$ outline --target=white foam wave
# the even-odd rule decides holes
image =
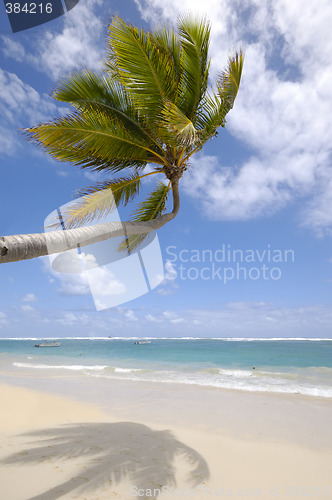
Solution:
[[[332,388],[329,382],[330,369],[320,371],[304,370],[300,372],[281,372],[253,370],[210,368],[203,370],[187,372],[175,370],[145,369],[134,367],[127,367],[103,365],[81,365],[77,364],[65,365],[52,365],[37,363],[14,362],[13,366],[19,368],[57,370],[67,370],[80,372],[85,376],[90,376],[107,379],[162,383],[194,385],[219,389],[239,390],[249,392],[264,392],[288,394],[296,394],[315,397],[332,398]]]
[[[243,378],[252,377],[254,373],[252,372],[254,371],[242,370],[236,370],[222,369],[218,369],[218,373],[227,377],[232,377]]]
[[[144,371],[144,370],[136,368],[128,368],[114,367],[114,372],[117,373],[127,373],[140,372]]]
[[[106,365],[57,365],[37,364],[27,363],[13,362],[13,366],[15,366],[21,368],[45,369],[59,369],[77,371],[87,370],[92,371],[100,371],[104,370],[109,367]]]

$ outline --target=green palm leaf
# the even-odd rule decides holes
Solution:
[[[174,73],[175,81],[174,90],[178,91],[177,90],[180,79],[181,73],[181,52],[182,48],[180,39],[178,35],[172,27],[167,26],[155,29],[152,35],[153,39],[155,43],[158,48],[166,53],[172,58],[172,62],[174,69]]]
[[[124,205],[133,200],[139,193],[141,176],[135,175],[127,177],[99,183],[94,186],[89,187],[79,192],[82,196],[78,201],[70,206],[66,211],[62,213],[63,218],[66,229],[71,229],[93,221],[106,215],[122,203]]]
[[[166,209],[166,203],[168,194],[170,190],[170,183],[167,185],[161,182],[160,182],[157,187],[146,200],[140,203],[138,207],[133,213],[131,219],[133,221],[150,221],[161,215]],[[142,235],[131,235],[124,240],[119,247],[119,251],[123,251],[125,250],[129,253],[136,249],[144,240],[149,235],[144,234]]]
[[[210,62],[208,58],[208,54],[210,31],[210,25],[205,19],[199,20],[189,17],[180,19],[179,24],[179,30],[181,37],[182,50],[181,51],[181,67],[182,71],[179,86],[179,95],[177,104],[186,116],[195,123],[194,119],[197,107],[207,88],[208,80],[208,74]]]
[[[65,80],[61,81],[57,88],[53,93],[53,97],[60,101],[69,102],[81,111],[89,111],[98,110],[108,116],[118,121],[119,125],[128,130],[129,133],[134,132],[137,137],[141,136],[142,140],[148,140],[156,145],[160,151],[162,148],[145,126],[144,122],[132,100],[130,95],[127,91],[116,78],[103,75],[101,76],[89,71],[84,70],[80,73],[73,73]]]
[[[140,167],[148,162],[163,164],[163,157],[154,151],[155,147],[147,138],[144,142],[141,136],[133,130],[129,131],[119,125],[117,121],[95,109],[88,112],[74,114],[54,121],[47,124],[43,124],[26,131],[30,139],[34,140],[56,159],[63,161],[70,161],[82,167],[91,167],[93,159],[99,159],[96,167],[116,170],[121,170],[129,163]]]
[[[131,219],[133,221],[148,221],[153,219],[161,215],[165,211],[166,207],[167,196],[170,190],[170,183],[167,185],[162,182],[160,182],[157,187],[150,195],[146,200],[140,203],[138,207],[133,213]]]
[[[235,54],[229,61],[228,67],[221,75],[217,83],[219,95],[206,93],[200,103],[197,113],[197,126],[200,130],[199,137],[203,144],[207,139],[215,135],[217,130],[220,126],[224,127],[226,122],[226,115],[232,108],[239,88],[242,72],[244,57],[241,52]]]
[[[201,102],[197,112],[196,121],[196,125],[198,129],[197,136],[198,140],[201,144],[203,146],[206,141],[217,134],[217,130],[220,126],[223,127],[225,126],[225,108],[219,97],[213,93],[214,94],[206,93]]]
[[[233,106],[236,97],[238,92],[243,68],[244,56],[242,52],[236,52],[235,56],[229,58],[228,65],[227,69],[219,76],[217,83],[218,91],[222,104],[224,107],[224,111],[225,117],[228,112]]]
[[[128,91],[130,91],[135,100],[135,104],[146,116],[146,120],[151,122],[157,114],[165,98],[172,98],[174,93],[175,87],[174,83],[175,79],[174,61],[168,52],[162,50],[155,44],[152,34],[125,23],[120,17],[115,16],[109,28],[109,38],[112,57],[111,64],[115,64],[118,69],[121,81]]]
[[[167,100],[164,105],[162,112],[163,117],[165,126],[172,134],[172,135],[176,137],[178,145],[190,145],[194,143],[196,138],[196,130],[193,124],[175,104]]]

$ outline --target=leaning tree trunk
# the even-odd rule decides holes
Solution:
[[[150,221],[144,222],[115,222],[105,223],[68,230],[56,231],[23,235],[16,235],[0,237],[0,264],[30,259],[54,253],[58,253],[99,242],[112,238],[120,236],[127,236],[141,234],[146,234],[158,229],[174,218],[179,210],[179,203],[178,182],[172,183],[173,199],[173,211]]]

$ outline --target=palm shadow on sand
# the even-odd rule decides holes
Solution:
[[[176,474],[175,459],[180,459],[191,468],[187,481],[188,486],[192,488],[200,484],[209,477],[209,469],[205,460],[198,452],[176,439],[169,430],[158,431],[152,430],[148,426],[131,422],[117,422],[115,423],[86,423],[69,425],[27,433],[24,437],[39,438],[32,442],[33,447],[22,452],[13,454],[0,461],[4,464],[39,464],[47,460],[89,458],[76,476],[39,495],[30,498],[27,500],[55,500],[77,488],[83,493],[92,492],[101,486],[109,486],[110,491],[123,480],[127,480],[138,489],[147,490],[157,490],[163,487],[176,488]],[[153,497],[149,493],[149,498],[158,498],[158,492]],[[133,499],[136,493],[131,493]]]

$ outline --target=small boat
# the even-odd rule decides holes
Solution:
[[[61,345],[61,343],[59,342],[47,342],[45,343],[35,344],[34,348],[35,347],[57,347]]]
[[[148,340],[141,340],[143,341],[137,341],[133,343],[135,344],[148,344],[152,342]]]

